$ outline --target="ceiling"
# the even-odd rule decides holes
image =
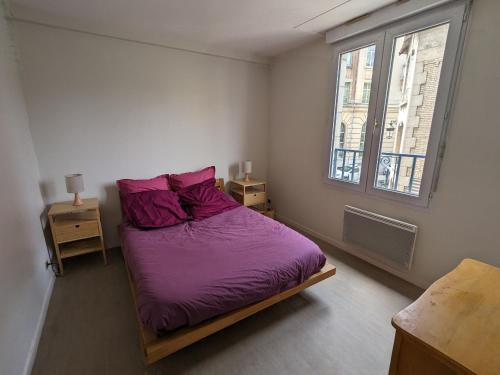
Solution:
[[[191,50],[258,62],[267,62],[268,58],[320,37],[324,31],[356,17],[395,2],[397,0],[9,0],[10,15],[19,20],[30,21],[54,26]]]

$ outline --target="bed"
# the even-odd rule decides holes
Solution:
[[[140,339],[146,363],[150,364],[176,351],[299,292],[308,287],[335,274],[335,267],[326,263],[326,259],[316,244],[291,229],[248,208],[242,206],[201,221],[191,221],[169,227],[152,230],[141,230],[126,224],[119,227],[123,255],[126,263],[140,329]],[[215,184],[222,190],[224,181],[220,179]]]

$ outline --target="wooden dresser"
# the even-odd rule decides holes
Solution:
[[[500,269],[472,259],[464,259],[457,268],[434,283],[412,304],[393,317],[392,323],[396,330],[396,334],[389,374],[426,374],[500,374]]]

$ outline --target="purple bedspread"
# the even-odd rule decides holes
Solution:
[[[207,219],[154,230],[140,230],[127,225],[122,225],[123,253],[136,285],[138,310],[144,325],[159,334],[187,325],[193,325],[210,318],[267,298],[301,283],[322,268],[326,260],[324,255],[316,244],[293,230],[245,207],[239,207]]]

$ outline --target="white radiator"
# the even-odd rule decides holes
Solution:
[[[410,269],[412,262],[418,226],[347,205],[344,210],[343,240],[367,256],[391,266],[395,266],[399,268]]]

